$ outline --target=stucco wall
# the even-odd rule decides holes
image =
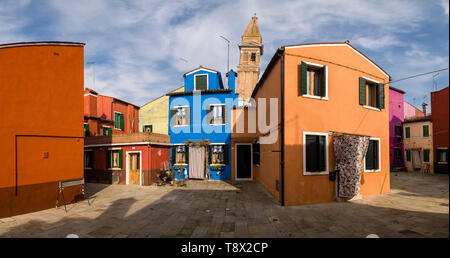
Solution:
[[[449,148],[449,86],[439,91],[431,93],[431,105],[433,125],[433,146],[434,154],[436,154],[436,148]],[[447,164],[436,164],[436,172],[449,172],[448,161]],[[433,160],[436,161],[436,158]]]
[[[408,123],[404,123],[403,128],[405,136],[405,128],[410,126],[410,138],[404,138],[404,146],[405,150],[419,149],[421,150],[420,155],[423,164],[423,150],[426,149],[430,150],[430,162],[429,162],[431,173],[435,172],[434,171],[433,164],[434,157],[433,159],[433,126],[432,122],[428,121],[419,121],[421,122]],[[429,126],[429,137],[423,137],[423,128],[424,124]],[[405,160],[405,164],[408,171],[414,171],[412,164],[412,158],[409,162]]]
[[[395,137],[395,126],[402,128],[402,123],[404,119],[404,94],[394,90],[389,89],[389,133],[390,155],[390,164],[394,164],[395,166],[404,167],[404,157],[403,152],[404,154],[403,142],[401,141],[402,137]],[[402,155],[402,161],[394,163],[394,148],[400,148]]]

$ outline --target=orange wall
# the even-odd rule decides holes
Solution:
[[[0,162],[2,166],[0,177],[0,188],[14,187],[16,183],[15,170],[15,135],[41,135],[79,137],[83,137],[83,94],[84,72],[84,57],[82,45],[72,46],[47,46],[28,46],[0,48],[0,137],[2,144],[0,144]],[[18,137],[17,143],[19,186],[54,181],[79,178],[83,178],[83,138],[58,138]],[[43,152],[49,152],[48,159],[43,158]]]

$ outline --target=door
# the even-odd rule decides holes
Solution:
[[[203,146],[189,146],[189,177],[191,179],[203,179],[205,176],[205,147]]]
[[[252,179],[252,145],[250,144],[237,144],[236,147],[236,179]]]
[[[129,184],[140,184],[140,154],[138,153],[130,153],[129,156]]]
[[[420,150],[413,150],[411,151],[412,159],[412,163],[414,170],[420,170],[422,165],[421,159]]]

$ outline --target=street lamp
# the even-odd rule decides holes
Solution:
[[[95,62],[88,62],[85,64],[89,64],[93,65],[93,88],[95,91]]]

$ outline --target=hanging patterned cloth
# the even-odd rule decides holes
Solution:
[[[366,136],[342,135],[333,136],[333,141],[335,160],[335,170],[339,170],[338,196],[349,198],[359,195],[360,191],[361,170],[364,168],[362,162],[366,154],[370,137]]]

